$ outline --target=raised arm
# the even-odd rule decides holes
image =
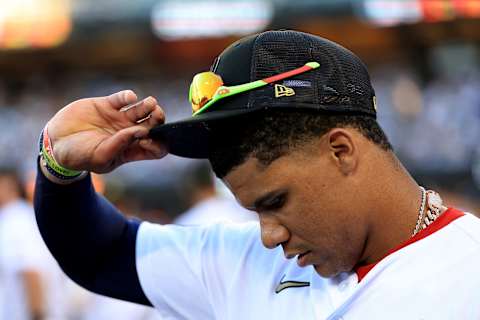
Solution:
[[[35,209],[37,221],[40,231],[48,247],[64,271],[75,281],[89,290],[116,298],[149,305],[150,303],[141,289],[135,265],[135,243],[139,221],[128,220],[105,199],[94,192],[88,172],[106,173],[122,164],[131,161],[161,158],[166,154],[162,147],[147,138],[148,130],[155,125],[164,121],[164,114],[154,98],[148,98],[137,103],[137,96],[131,91],[123,91],[107,97],[84,99],[76,101],[59,111],[49,122],[47,126],[51,155],[56,164],[70,171],[86,171],[76,177],[64,176],[40,159],[35,192]]]

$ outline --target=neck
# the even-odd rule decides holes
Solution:
[[[418,218],[422,195],[418,185],[400,163],[395,159],[396,164],[392,164],[391,168],[376,168],[378,180],[376,179],[379,186],[370,190],[381,190],[371,195],[370,203],[374,205],[370,211],[369,219],[370,221],[363,253],[359,262],[361,264],[367,264],[374,263],[382,259],[390,250],[411,237]]]

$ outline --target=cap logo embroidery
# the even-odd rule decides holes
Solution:
[[[295,95],[295,91],[293,89],[283,85],[276,84],[274,85],[275,91],[275,97],[277,98],[285,96],[291,96]]]

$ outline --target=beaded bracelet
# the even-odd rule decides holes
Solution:
[[[84,171],[79,171],[68,169],[63,167],[56,161],[54,157],[53,152],[51,141],[48,135],[48,123],[41,133],[39,141],[39,154],[41,159],[41,163],[44,168],[52,175],[57,178],[63,181],[72,181],[84,176],[88,172]]]

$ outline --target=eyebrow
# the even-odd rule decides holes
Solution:
[[[286,192],[286,189],[279,189],[281,190],[277,190],[269,192],[256,199],[252,207],[245,207],[249,210],[251,210],[255,211],[259,208],[265,207],[265,203],[272,199],[273,198]]]

